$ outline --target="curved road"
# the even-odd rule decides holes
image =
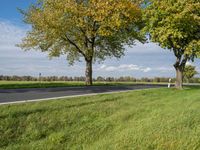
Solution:
[[[151,84],[146,85],[138,84],[137,85],[133,84],[135,85],[131,85],[125,86],[127,85],[119,86],[94,86],[88,87],[84,86],[80,87],[68,87],[48,88],[41,88],[21,89],[0,89],[0,104],[11,103],[13,102],[28,101],[40,99],[56,98],[60,97],[75,96],[91,94],[105,93],[112,92],[126,91],[133,90],[142,89],[155,88],[166,87],[166,85],[149,85]]]

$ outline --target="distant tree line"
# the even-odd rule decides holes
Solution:
[[[83,76],[78,77],[60,76],[43,76],[39,77],[27,76],[19,76],[15,75],[11,76],[4,75],[0,75],[0,81],[51,81],[85,81],[85,77]],[[115,77],[105,77],[99,76],[95,78],[93,78],[93,81],[104,82],[157,82],[159,83],[164,82],[168,82],[169,80],[169,78],[165,77],[159,77],[149,78],[145,77],[141,78],[137,78],[129,76]],[[196,83],[200,83],[200,78],[195,77],[190,79],[189,78],[189,82],[188,79],[184,79],[185,81],[183,82]],[[172,78],[172,83],[176,82],[175,81],[175,78]]]

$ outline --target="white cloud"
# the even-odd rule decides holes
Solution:
[[[155,67],[154,69],[155,71],[159,71],[163,73],[174,71],[174,68],[171,66],[167,67]]]
[[[15,59],[22,58],[43,58],[47,56],[47,54],[46,53],[42,53],[34,51],[32,51],[24,52],[21,48],[17,47],[16,48],[16,44],[22,43],[21,42],[24,37],[25,37],[27,30],[28,32],[28,27],[22,27],[15,25],[8,21],[4,21],[0,20],[0,51],[1,55],[0,56],[1,58],[5,58],[6,57]]]
[[[84,75],[85,69],[85,64],[81,63],[76,63],[75,66],[68,66],[66,60],[64,56],[57,59],[49,60],[46,53],[43,53],[35,51],[31,51],[25,52],[18,47],[14,46],[19,43],[20,43],[22,39],[26,34],[28,27],[23,27],[15,25],[8,21],[0,21],[0,74],[15,75],[13,74],[20,75],[37,75],[39,71],[46,75],[64,75],[75,76],[80,75],[78,76]],[[129,75],[133,72],[138,74],[137,76],[143,75],[147,76],[151,72],[153,71],[153,66],[144,67],[149,64],[144,64],[144,61],[140,60],[140,57],[136,58],[137,54],[147,55],[152,52],[153,53],[157,53],[161,52],[155,44],[150,44],[148,47],[148,43],[144,45],[137,42],[133,48],[128,48],[128,54],[122,59],[118,62],[112,59],[111,58],[110,63],[107,63],[100,66],[96,64],[94,66],[94,74],[97,75],[101,74],[102,75],[121,76]],[[139,65],[132,64],[137,62],[141,64]],[[143,57],[148,63],[148,58]]]
[[[51,60],[48,60],[47,53],[43,53],[36,51],[29,51],[25,52],[19,48],[14,45],[20,43],[22,39],[25,35],[29,27],[26,26],[24,27],[16,25],[8,21],[4,21],[0,20],[0,74],[9,75],[38,75],[38,72],[42,72],[42,74],[47,75],[56,75],[79,76],[84,76],[85,68],[85,63],[81,62],[76,63],[75,66],[68,66],[65,56]],[[94,76],[126,76],[126,75],[138,77],[170,76],[174,76],[174,69],[172,65],[174,62],[174,57],[172,53],[168,50],[164,50],[157,45],[153,43],[141,44],[136,41],[136,45],[131,48],[126,47],[127,49],[126,55],[118,61],[115,59],[107,59],[103,65],[96,64],[93,66],[94,72]],[[198,62],[193,64],[200,67],[200,61],[195,61]],[[200,68],[196,69],[200,70]]]
[[[139,42],[136,42],[135,45],[134,45],[131,47],[126,46],[124,47],[128,50],[127,51],[126,53],[131,54],[148,54],[165,52],[166,53],[170,53],[170,51],[169,50],[165,50],[163,49],[158,45],[154,43],[147,43],[143,44]]]
[[[148,68],[143,69],[143,72],[148,72],[152,70],[150,67],[146,67]]]
[[[193,63],[188,61],[187,63],[186,61],[186,65],[190,65],[194,66],[194,64]]]
[[[109,72],[114,71],[118,72],[131,71],[137,71],[144,72],[148,72],[152,70],[150,67],[145,67],[132,64],[122,64],[118,66],[108,66],[104,64],[105,65],[102,65],[98,68],[94,70],[99,71],[105,71]]]
[[[7,21],[0,21],[0,42],[1,46],[9,46],[10,48],[11,44],[14,48],[15,44],[16,44],[24,37],[27,30],[27,29],[22,28],[12,24],[13,23],[11,23]]]
[[[173,75],[174,71],[174,70],[173,66],[165,66],[161,67],[155,66],[149,66],[130,64],[123,64],[116,66],[118,65],[106,65],[104,64],[94,69],[94,71],[103,72],[113,73],[123,75],[123,74],[125,75],[127,74],[128,76],[131,72],[134,73],[141,73],[139,74],[146,73],[143,75],[154,74],[156,76],[162,75],[163,76],[170,76],[169,74]],[[156,75],[157,74],[159,75]]]

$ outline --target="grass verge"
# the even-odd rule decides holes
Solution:
[[[200,87],[191,87],[184,90],[166,89],[156,89],[136,91],[124,93],[83,97],[59,100],[21,104],[0,106],[0,146],[2,149],[13,150],[24,149],[33,150],[37,149],[41,150],[50,149],[84,149],[88,150],[103,149],[111,149],[116,150],[133,149],[152,150],[156,149],[169,150],[200,149],[200,116]]]
[[[67,81],[67,82],[62,81],[54,82],[47,82],[29,81],[0,81],[0,89],[13,89],[30,88],[44,88],[59,87],[63,87],[80,86],[85,86],[85,82]],[[156,83],[149,83],[139,82],[141,83],[133,82],[94,82],[94,86],[114,86],[125,85],[142,84],[158,84]],[[163,83],[158,83],[161,84],[165,84]]]

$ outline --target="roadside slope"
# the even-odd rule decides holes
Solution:
[[[123,149],[167,149],[171,150],[178,149],[198,149],[200,144],[199,138],[200,134],[200,130],[199,126],[200,120],[200,87],[195,87],[179,91],[172,89],[153,89],[142,91],[136,91],[110,95],[102,95],[76,98],[72,98],[68,100],[50,101],[11,105],[6,105],[0,106],[0,147],[3,149],[8,149],[12,150],[19,149],[72,149]]]

